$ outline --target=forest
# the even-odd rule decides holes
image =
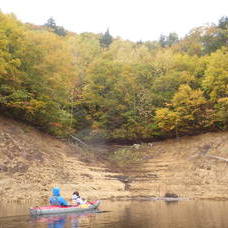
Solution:
[[[56,24],[53,18],[48,19],[46,24],[40,26],[21,22],[12,14],[5,14],[0,11],[0,110],[2,114],[29,124],[56,137],[63,138],[73,135],[85,140],[94,139],[101,139],[109,141],[142,141],[162,139],[202,133],[212,131],[223,131],[228,129],[228,17],[221,17],[216,24],[194,28],[182,38],[175,33],[160,36],[160,40],[152,41],[141,41],[135,42],[112,36],[108,29],[104,34],[84,33],[79,34],[66,30]]]

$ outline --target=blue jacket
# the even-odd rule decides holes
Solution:
[[[53,196],[50,197],[49,201],[51,205],[67,206],[68,204],[66,200],[61,196],[60,195],[60,188],[58,188],[56,187],[52,189]]]

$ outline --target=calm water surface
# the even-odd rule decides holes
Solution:
[[[77,213],[32,217],[28,213],[28,207],[32,205],[0,205],[0,228],[27,228],[31,227],[38,228],[58,228],[91,227],[95,228],[99,227],[138,228],[208,228],[228,228],[228,218],[227,214],[228,210],[228,201],[188,201],[174,202],[167,203],[163,201],[103,201],[99,211],[78,214]]]

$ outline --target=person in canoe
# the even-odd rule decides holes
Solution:
[[[66,206],[68,205],[67,201],[60,195],[60,188],[56,187],[55,186],[52,190],[52,194],[53,194],[49,199],[49,201],[51,205]]]
[[[77,191],[73,193],[72,196],[72,200],[74,204],[79,204],[77,205],[85,204],[88,202],[80,197],[79,192],[77,192]]]

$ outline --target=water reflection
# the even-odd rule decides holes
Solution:
[[[228,201],[210,201],[206,200],[204,201],[189,201],[175,202],[153,201],[103,201],[101,205],[100,211],[64,214],[48,215],[33,217],[28,215],[22,216],[8,216],[0,217],[0,228],[12,228],[16,227],[25,228],[67,228],[80,227],[107,228],[105,227],[132,228],[136,227],[145,228],[194,228],[228,228],[228,216],[227,218],[228,205]],[[17,214],[23,213],[22,208],[19,212],[12,208],[12,211]],[[7,212],[1,211],[2,207],[0,205],[0,213],[4,214]],[[97,212],[108,211],[108,213],[99,213]],[[28,212],[28,206],[24,210],[24,211]]]
[[[65,215],[61,215],[55,216],[57,215],[53,215],[46,217],[47,216],[38,217],[34,218],[32,223],[34,224],[37,223],[43,223],[47,224],[47,227],[50,228],[64,228],[64,226],[66,222],[66,215],[64,216]]]
[[[38,224],[42,225],[46,225],[46,227],[51,228],[61,228],[68,227],[75,228],[79,227],[80,223],[85,222],[88,225],[95,215],[95,213],[96,213],[100,212],[97,210],[95,210],[91,212],[75,213],[70,213],[51,215],[31,216],[31,218],[30,222],[35,226],[39,225]]]

